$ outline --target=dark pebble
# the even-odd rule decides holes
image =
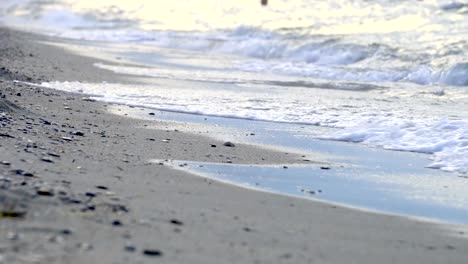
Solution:
[[[308,194],[315,194],[316,192],[312,190],[306,189],[301,189],[301,192]]]
[[[0,218],[22,218],[24,217],[26,213],[25,212],[11,211],[0,211]]]
[[[227,141],[229,142],[225,142],[223,145],[227,147],[235,147],[235,144],[231,142]]]
[[[16,138],[15,137],[5,133],[0,133],[0,137],[12,138]]]
[[[252,230],[252,229],[248,227],[244,227],[243,230],[246,232],[251,232]]]
[[[164,254],[161,251],[153,249],[144,249],[142,253],[147,256],[158,257],[162,256]]]
[[[149,115],[154,116],[156,114],[152,112],[150,113],[149,114]]]
[[[71,132],[70,133],[70,134],[78,136],[84,136],[84,132],[80,131],[73,131]]]
[[[40,189],[35,192],[39,195],[44,196],[52,196],[54,195],[52,191],[47,189]]]
[[[183,224],[183,222],[176,219],[172,219],[171,218],[170,223],[175,225],[182,226]]]
[[[41,158],[42,161],[50,163],[54,163],[55,162],[51,159],[46,157]]]
[[[7,166],[11,165],[11,163],[7,161],[1,161],[1,164]]]
[[[95,187],[98,189],[107,190],[108,190],[108,187],[104,186],[99,186],[101,185]]]
[[[51,152],[46,153],[50,156],[56,157],[60,157],[60,155],[56,153],[52,152]]]
[[[330,167],[329,167],[324,166],[320,167],[320,169],[325,170],[330,170]]]
[[[60,233],[64,235],[71,235],[72,233],[72,231],[68,229],[62,229]]]
[[[80,204],[83,202],[80,200],[75,199],[68,197],[61,197],[60,199],[63,203],[70,204]]]
[[[96,196],[96,194],[95,193],[87,192],[84,194],[88,197],[91,197],[92,198]]]
[[[17,169],[13,171],[15,174],[20,175],[24,175],[25,171],[20,169]]]
[[[119,220],[114,220],[112,223],[113,226],[122,226],[123,225],[121,221]]]
[[[214,148],[218,147],[214,144],[211,144],[212,149],[213,148]]]

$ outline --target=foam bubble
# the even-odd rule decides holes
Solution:
[[[349,127],[330,136],[323,138],[345,141],[356,142],[360,142],[393,150],[408,151],[432,154],[433,162],[427,167],[440,169],[448,171],[456,171],[462,173],[468,173],[468,122],[461,120],[450,120],[445,118],[439,121],[431,122],[425,120],[407,121],[399,119],[378,117],[359,123],[358,125]]]

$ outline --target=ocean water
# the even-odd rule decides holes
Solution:
[[[430,154],[426,167],[462,174],[468,174],[468,2],[435,0],[422,1],[412,0],[402,1],[380,0],[373,1],[353,0],[314,1],[310,0],[270,0],[266,7],[254,0],[223,1],[207,0],[162,1],[134,0],[93,1],[89,0],[13,0],[0,2],[0,23],[44,34],[80,40],[127,63],[95,63],[96,67],[141,78],[142,82],[136,85],[112,83],[48,82],[41,85],[58,89],[91,94],[100,100],[148,107],[165,111],[273,122],[289,123],[336,128],[331,132],[324,132],[316,137],[325,140],[349,141],[392,150],[418,152]]]

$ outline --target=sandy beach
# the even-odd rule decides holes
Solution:
[[[0,263],[367,263],[468,263],[468,232],[466,226],[426,222],[403,217],[379,214],[318,202],[249,190],[206,179],[148,161],[153,159],[235,163],[244,164],[288,164],[312,161],[321,162],[320,158],[262,148],[258,146],[235,143],[235,147],[224,146],[225,141],[194,133],[180,132],[169,122],[132,119],[109,113],[108,108],[117,106],[94,101],[86,97],[28,85],[22,82],[36,83],[51,81],[129,82],[129,78],[92,66],[98,59],[75,55],[61,48],[43,44],[60,40],[0,28],[0,212]],[[121,106],[123,112],[129,107]]]

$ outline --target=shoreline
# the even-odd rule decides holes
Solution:
[[[0,28],[0,43],[5,51],[0,58],[0,87],[7,100],[22,108],[18,110],[1,98],[0,111],[5,111],[0,141],[0,177],[2,216],[0,223],[0,233],[5,235],[0,238],[0,262],[81,263],[87,261],[105,263],[152,262],[156,258],[163,263],[415,263],[464,263],[468,255],[468,236],[463,225],[444,225],[412,220],[407,218],[359,211],[322,202],[309,201],[267,193],[255,192],[160,166],[147,164],[150,158],[222,162],[230,161],[241,164],[301,163],[302,156],[266,150],[249,145],[239,144],[232,148],[223,146],[223,141],[179,131],[146,129],[144,125],[152,126],[155,121],[135,120],[111,114],[106,109],[111,105],[84,99],[78,95],[40,88],[33,88],[12,80],[32,82],[49,81],[101,81],[126,79],[92,66],[97,60],[71,54],[62,49],[37,43],[51,38]]]

